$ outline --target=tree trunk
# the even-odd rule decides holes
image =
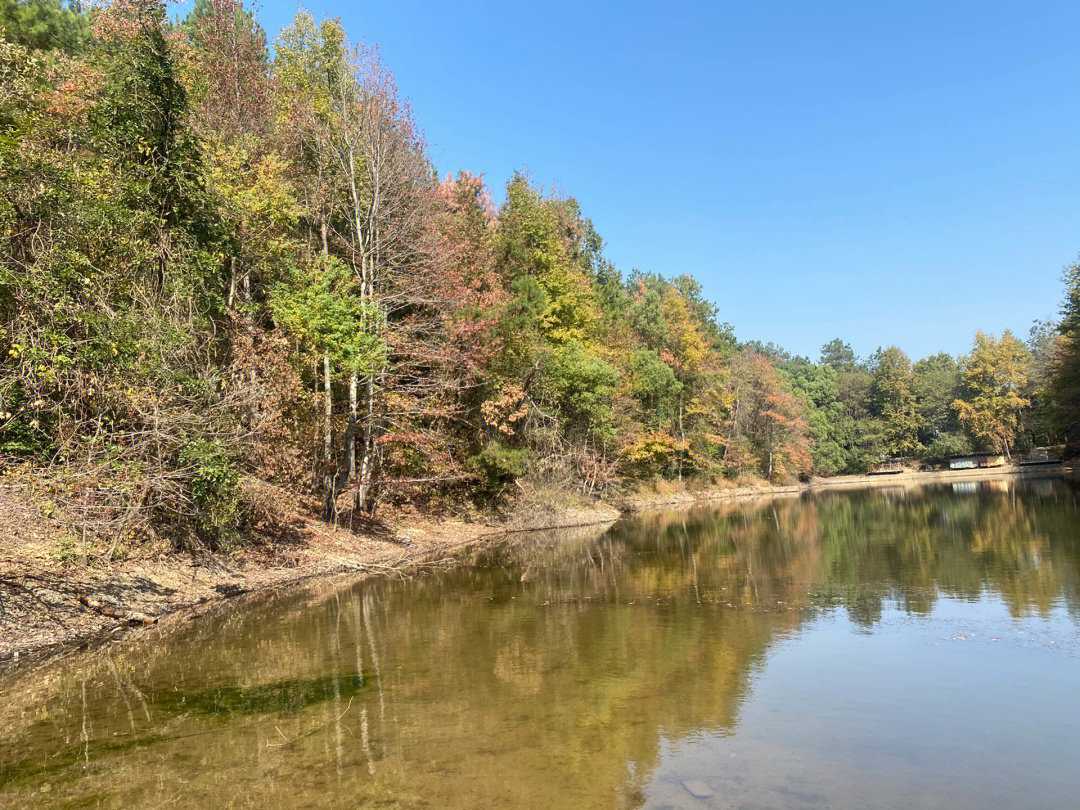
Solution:
[[[767,479],[771,484],[773,476],[773,463],[774,459],[773,438],[773,424],[771,418],[768,422],[767,430],[768,442],[768,466]]]
[[[685,434],[683,426],[683,406],[681,397],[680,395],[678,410],[678,428],[680,436],[680,443],[685,446]],[[677,480],[680,482],[682,481],[683,464],[683,458],[685,451],[684,446],[679,449]]]
[[[324,490],[326,498],[326,517],[328,521],[334,519],[336,496],[332,466],[332,386],[329,353],[323,353],[324,400],[324,440],[323,444],[324,478]]]
[[[324,395],[324,437],[323,460],[328,466],[332,461],[332,390],[331,371],[329,354],[324,352],[323,359]]]
[[[358,380],[356,372],[350,374],[348,391],[349,425],[345,450],[346,454],[347,474],[350,479],[356,475],[356,445],[355,434],[358,416]]]
[[[318,491],[319,471],[319,456],[318,447],[320,439],[319,434],[320,413],[319,386],[319,361],[316,357],[314,364],[313,381],[314,392],[313,397],[313,436],[312,459],[312,492]]]
[[[368,375],[365,386],[365,395],[367,407],[367,412],[364,425],[362,451],[359,475],[359,485],[357,503],[359,508],[366,510],[370,507],[370,499],[371,481],[373,469],[373,446],[374,402],[374,375]]]
[[[256,391],[258,377],[255,359],[258,355],[256,348],[256,331],[253,311],[250,305],[252,301],[250,278],[250,266],[243,271],[242,287],[243,291],[243,300],[245,305],[244,317],[245,329],[248,334],[252,356],[248,371],[249,382],[251,389],[249,396],[248,418],[250,427],[254,425],[256,413],[256,402],[257,398]]]
[[[730,423],[729,433],[727,442],[722,449],[721,457],[726,463],[729,448],[734,442],[738,436],[738,420],[740,415],[741,399],[736,395]],[[741,475],[741,463],[738,471]]]
[[[237,281],[236,274],[236,257],[230,257],[230,273],[229,290],[227,300],[227,307],[230,311],[233,307],[236,291],[236,285]]]

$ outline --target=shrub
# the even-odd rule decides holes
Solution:
[[[486,491],[493,494],[501,493],[517,479],[527,473],[532,461],[531,454],[526,450],[511,448],[497,441],[491,441],[480,453],[473,457],[474,464],[483,476],[483,485]]]
[[[195,528],[202,539],[214,547],[218,547],[237,531],[240,515],[240,504],[239,473],[229,458],[220,442],[203,439],[197,439],[187,444],[179,454],[178,461],[180,468],[187,473],[187,491],[196,510],[194,517]]]
[[[629,446],[624,449],[620,457],[620,465],[624,473],[633,477],[649,478],[661,475],[669,471],[674,464],[678,454],[685,446],[665,431],[655,431],[638,436]]]

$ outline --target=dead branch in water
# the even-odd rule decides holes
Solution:
[[[281,730],[276,724],[275,729],[285,742],[281,743],[272,743],[268,740],[266,744],[268,748],[286,748],[291,746],[297,742],[313,735],[319,731],[329,727],[333,723],[339,722],[351,708],[353,699],[351,696],[349,702],[345,709],[333,720],[319,725],[305,733],[290,740]]]

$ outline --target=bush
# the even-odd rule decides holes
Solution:
[[[518,478],[526,474],[529,470],[532,460],[531,454],[526,450],[510,448],[497,441],[492,441],[477,455],[472,458],[477,469],[484,476],[483,485],[488,493],[497,494],[502,492]]]
[[[195,528],[202,539],[213,547],[218,547],[236,533],[240,516],[240,502],[239,473],[229,458],[220,442],[198,439],[187,444],[179,454],[178,461],[180,468],[188,473],[187,490],[196,509],[194,517]]]
[[[649,478],[660,476],[670,472],[680,452],[685,446],[665,431],[654,431],[638,437],[629,446],[624,449],[620,457],[620,466],[625,474],[632,477]]]
[[[16,384],[11,386],[5,395],[0,395],[0,453],[46,456],[53,447],[45,428],[52,427],[53,419],[50,413],[37,413],[26,398],[21,386]]]

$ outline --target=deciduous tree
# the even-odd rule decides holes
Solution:
[[[959,418],[978,439],[988,444],[991,448],[1008,456],[1015,440],[1020,411],[1030,405],[1030,400],[1022,396],[1027,384],[1030,355],[1022,343],[1006,330],[999,339],[981,332],[976,333],[973,350],[967,361],[963,376],[963,395],[954,401],[953,406]]]

